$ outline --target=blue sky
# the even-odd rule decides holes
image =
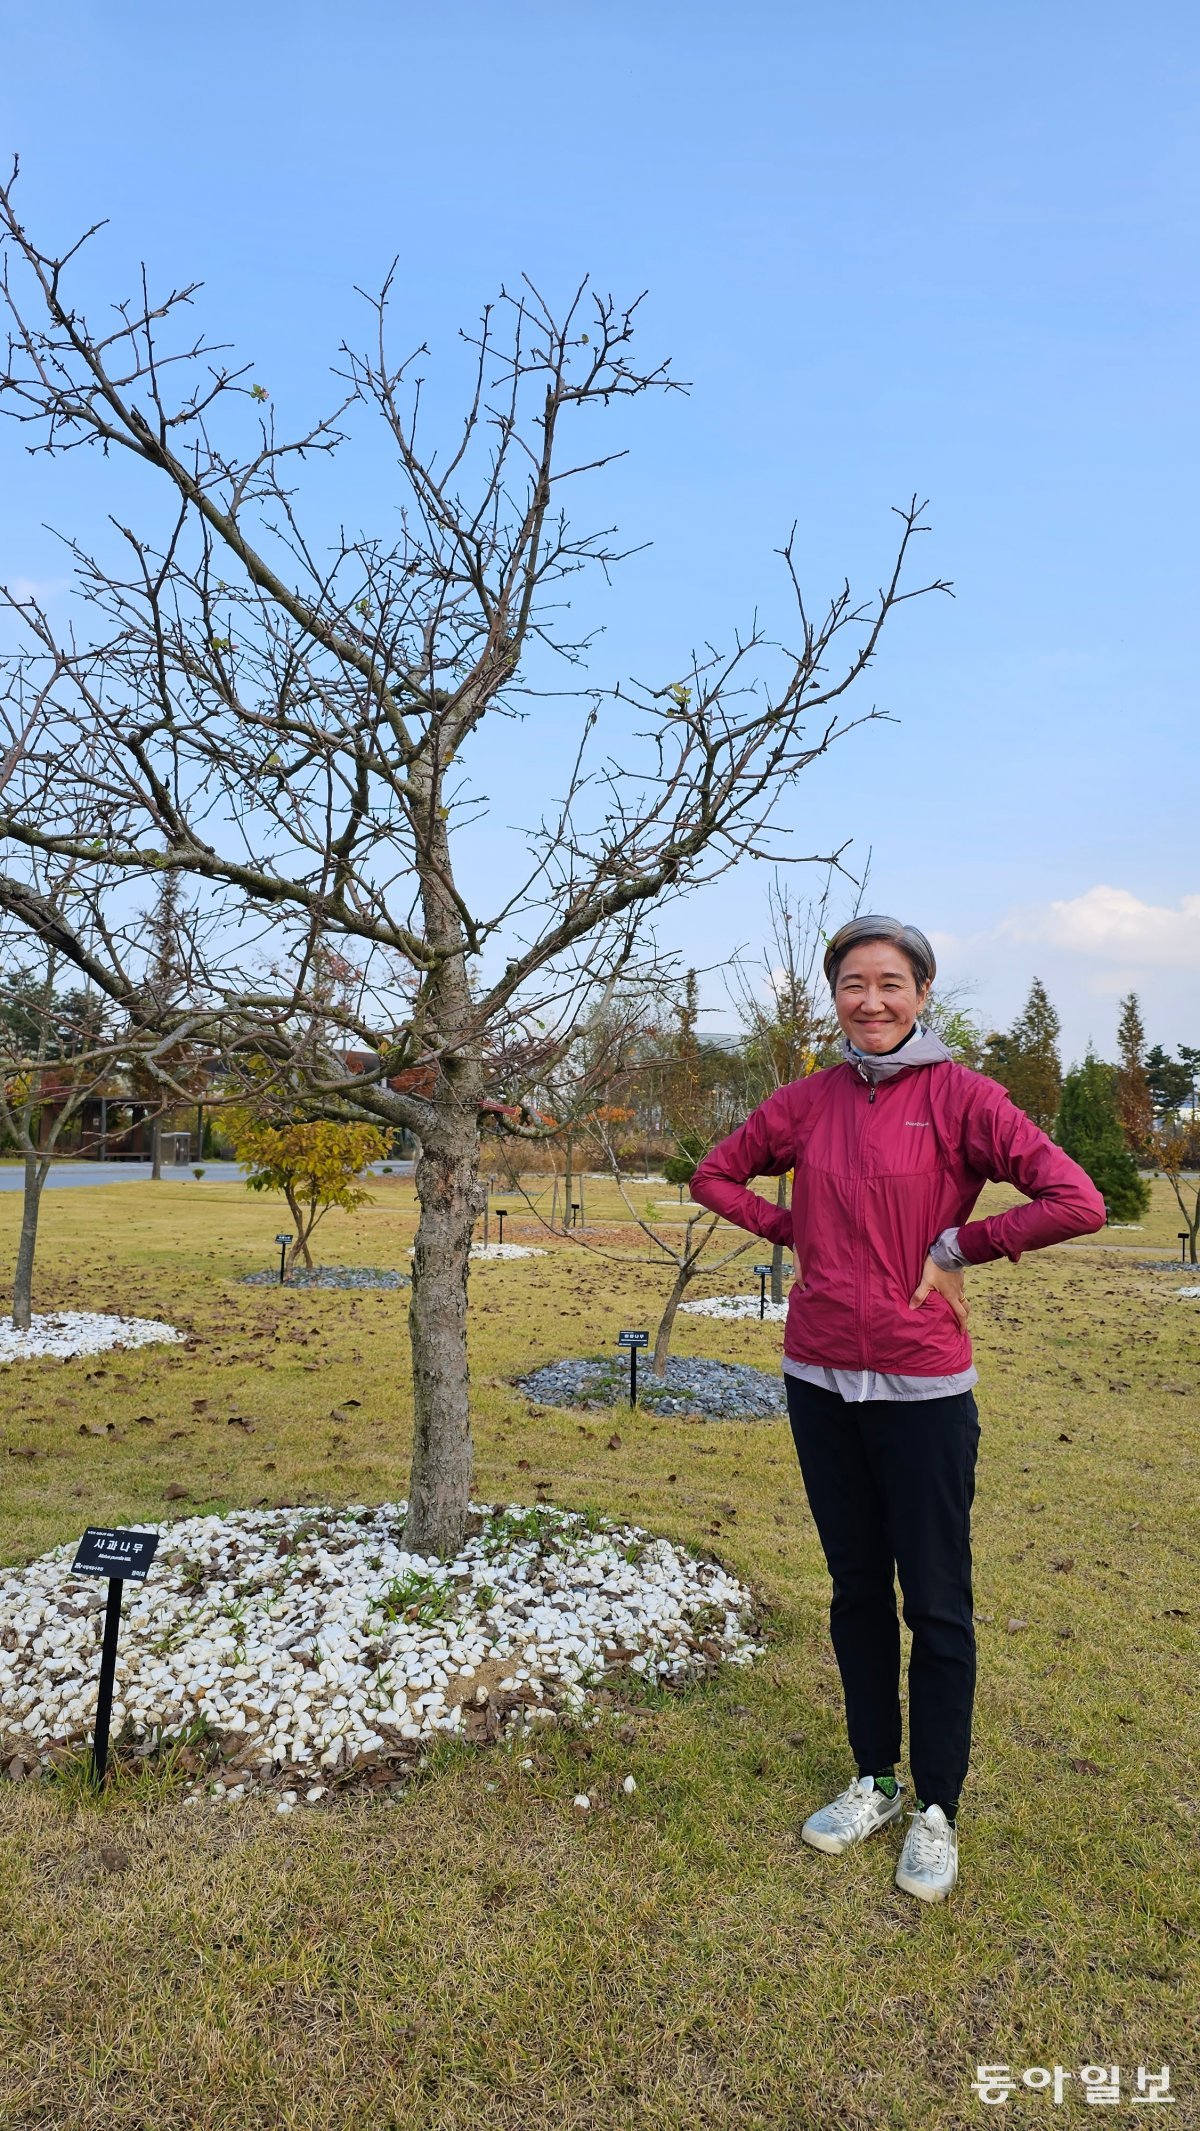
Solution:
[[[890,552],[891,507],[917,490],[931,499],[922,561],[956,588],[896,616],[867,689],[896,722],[853,733],[801,780],[782,814],[795,849],[872,848],[871,904],[921,923],[988,1023],[1012,1019],[1036,971],[1061,1009],[1067,1054],[1112,1046],[1118,994],[1138,988],[1152,1041],[1200,1041],[1200,940],[1192,610],[1195,606],[1197,14],[1191,5],[845,4],[476,0],[174,9],[66,3],[7,21],[0,142],[21,150],[29,226],[56,239],[103,215],[112,225],[87,272],[110,295],[143,255],[161,279],[204,279],[204,322],[255,358],[283,419],[323,405],[338,339],[359,323],[353,284],[375,285],[398,253],[397,338],[432,342],[431,375],[455,375],[454,328],[521,270],[558,295],[586,272],[621,296],[645,289],[643,348],[667,354],[692,391],[633,409],[620,436],[631,454],[595,494],[596,517],[651,545],[588,610],[602,624],[594,676],[672,678],[702,636],[724,644],[755,608],[782,630],[788,608],[776,550],[796,518],[803,574],[813,594],[877,578]],[[88,532],[107,508],[94,463],[18,463],[12,434],[0,440],[0,575],[53,583],[63,566],[41,522]],[[761,939],[767,871],[754,864],[663,915],[662,938],[705,966]],[[387,509],[386,483],[359,459],[347,473],[346,514]],[[496,796],[498,829],[515,788],[509,734],[481,779]],[[717,969],[705,982],[715,1027],[730,1021]]]

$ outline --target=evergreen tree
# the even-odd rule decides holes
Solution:
[[[1145,1036],[1137,994],[1132,992],[1122,1000],[1118,1032],[1120,1062],[1116,1074],[1116,1097],[1118,1114],[1127,1145],[1136,1156],[1147,1144],[1153,1124],[1152,1104],[1145,1066]]]
[[[1149,1091],[1155,1113],[1159,1118],[1172,1118],[1191,1100],[1193,1074],[1188,1065],[1171,1059],[1161,1045],[1155,1044],[1147,1054],[1146,1071]]]
[[[1024,1009],[1006,1035],[990,1037],[984,1056],[984,1071],[1004,1085],[1015,1103],[1044,1131],[1050,1132],[1057,1112],[1062,1085],[1062,1073],[1058,1045],[1060,1021],[1040,979],[1035,977]]]
[[[1057,1135],[1060,1145],[1087,1173],[1104,1197],[1112,1220],[1134,1220],[1146,1210],[1150,1199],[1149,1186],[1140,1175],[1127,1145],[1118,1112],[1117,1069],[1099,1059],[1090,1045],[1084,1063],[1071,1069],[1063,1083],[1058,1114]]]

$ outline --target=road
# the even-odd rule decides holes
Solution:
[[[64,1160],[51,1165],[45,1188],[75,1188],[151,1180],[151,1163],[134,1161],[110,1162]],[[204,1164],[204,1182],[241,1180],[246,1173],[241,1165],[233,1162],[209,1161]],[[7,1160],[0,1163],[0,1191],[22,1191],[24,1179],[23,1164]],[[192,1168],[184,1165],[164,1165],[161,1178],[165,1182],[196,1183]],[[389,1165],[394,1174],[412,1175],[413,1163],[399,1161]],[[380,1175],[383,1164],[373,1164],[370,1173]]]

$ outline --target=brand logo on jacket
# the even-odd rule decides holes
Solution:
[[[906,1120],[905,1123],[907,1127],[923,1129],[928,1129],[929,1125],[929,1120]]]

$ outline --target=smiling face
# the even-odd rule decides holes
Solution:
[[[844,955],[837,973],[833,1004],[842,1031],[861,1052],[879,1054],[894,1049],[911,1032],[932,986],[919,987],[911,964],[901,948],[885,940],[869,940],[853,947]]]

